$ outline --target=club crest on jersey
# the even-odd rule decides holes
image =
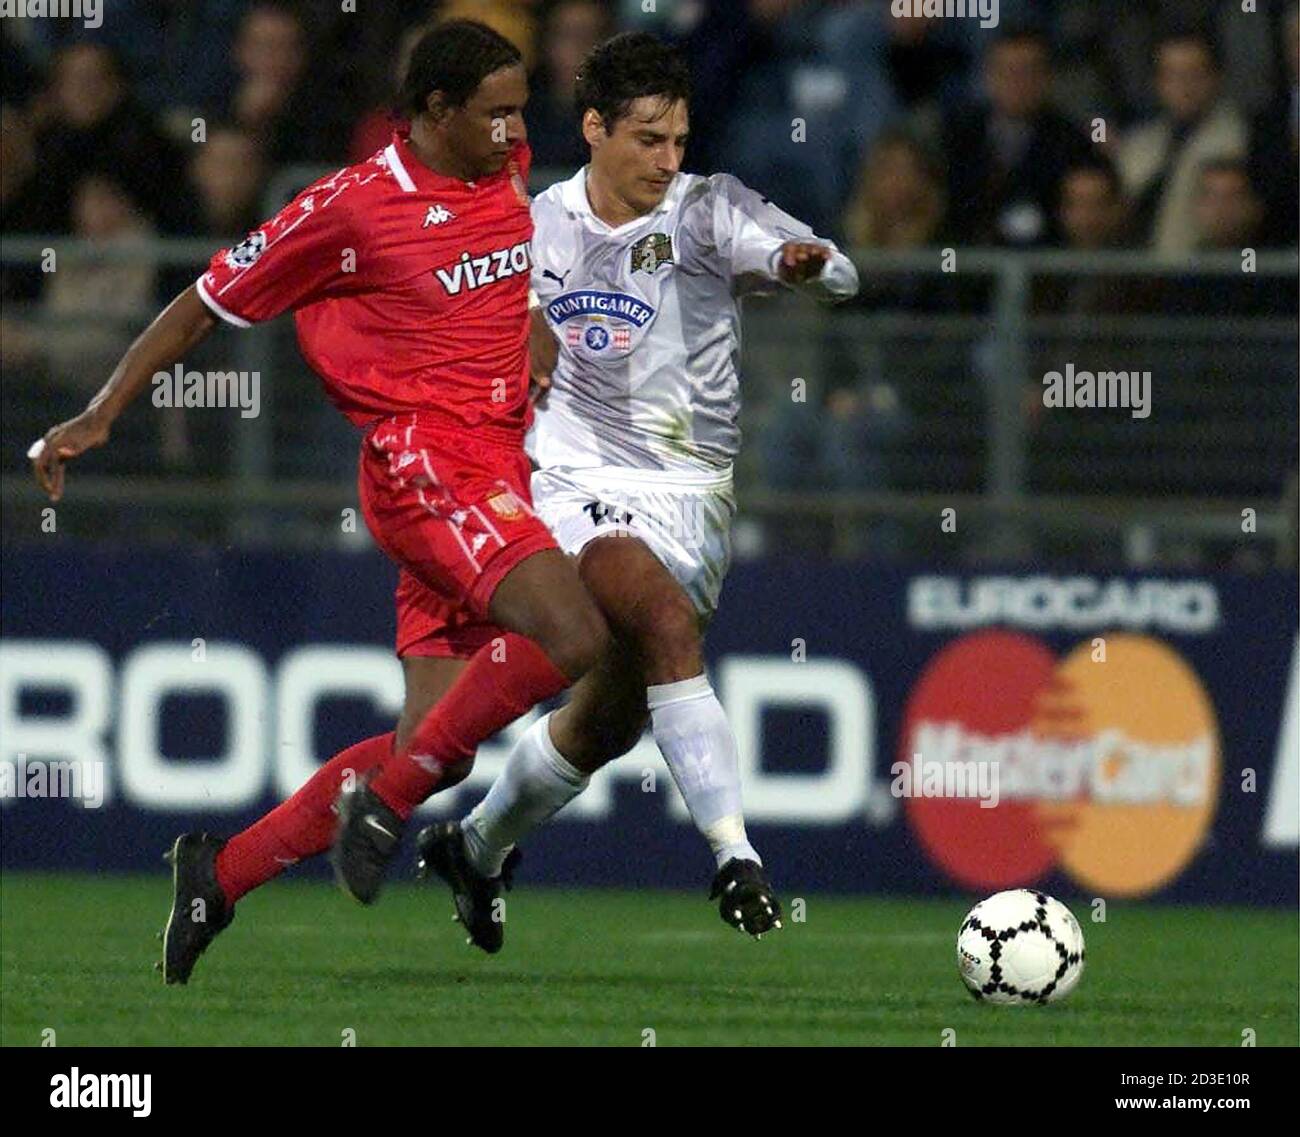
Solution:
[[[435,270],[435,275],[449,295],[456,295],[466,288],[473,290],[499,281],[507,277],[528,272],[530,267],[530,255],[529,242],[525,241],[505,249],[496,250],[482,256],[474,257],[468,252],[461,252],[459,260],[449,269],[442,268]]]
[[[634,243],[631,248],[631,272],[644,271],[652,275],[660,265],[673,262],[672,240],[668,234],[659,232],[650,234]]]
[[[519,202],[525,206],[529,206],[530,200],[527,189],[519,172],[518,163],[512,158],[509,162],[510,183]]]
[[[510,490],[502,490],[490,496],[486,499],[487,504],[498,516],[507,521],[518,520],[523,514],[523,510],[517,497]]]
[[[230,268],[247,268],[256,262],[265,250],[266,244],[266,237],[264,232],[259,230],[250,234],[241,242],[230,250],[225,259]]]

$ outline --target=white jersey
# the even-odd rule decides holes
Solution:
[[[822,298],[845,298],[858,291],[855,266],[834,246],[730,175],[676,175],[661,205],[646,215],[614,228],[595,217],[587,197],[585,167],[572,178],[547,188],[532,204],[534,224],[532,284],[560,347],[550,390],[538,406],[527,447],[541,470],[638,471],[644,481],[686,485],[730,483],[731,464],[739,446],[739,296],[774,287],[780,247],[789,240],[816,241],[834,250],[820,277],[800,288]]]

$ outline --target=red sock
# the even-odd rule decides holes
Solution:
[[[342,751],[326,763],[288,799],[228,841],[216,857],[216,880],[230,904],[283,871],[289,865],[327,850],[333,841],[337,820],[333,807],[348,770],[358,776],[374,767],[391,753],[395,734],[390,732],[364,740]]]
[[[563,691],[571,682],[534,641],[515,633],[507,633],[500,642],[487,643],[476,653],[445,696],[429,711],[401,751],[384,760],[369,784],[371,789],[404,820],[436,789],[445,766],[473,757],[479,744],[499,731],[539,702]]]

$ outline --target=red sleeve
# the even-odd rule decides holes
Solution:
[[[282,313],[357,288],[356,264],[361,260],[352,214],[356,196],[352,181],[335,178],[311,186],[236,246],[215,253],[205,274],[196,282],[200,297],[216,315],[240,327],[272,318]]]

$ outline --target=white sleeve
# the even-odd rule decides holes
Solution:
[[[794,287],[819,299],[840,300],[856,295],[859,285],[856,267],[830,240],[816,236],[810,227],[782,210],[731,175],[719,174],[709,178],[713,192],[712,216],[714,245],[726,269],[742,290],[780,282],[777,272],[780,249],[788,241],[812,242],[830,249],[832,254],[818,278]]]

